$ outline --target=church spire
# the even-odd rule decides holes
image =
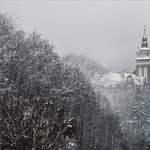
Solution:
[[[148,45],[146,33],[146,29],[145,28],[146,26],[144,24],[144,33],[142,39],[142,48],[144,48],[144,47],[148,48]]]

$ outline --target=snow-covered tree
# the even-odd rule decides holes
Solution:
[[[67,134],[68,138],[72,133],[72,128],[77,131],[74,137],[81,147],[85,145],[86,147],[106,149],[107,147],[107,142],[109,147],[118,147],[115,143],[120,142],[119,138],[121,138],[120,123],[117,117],[112,112],[105,98],[100,94],[94,92],[93,86],[105,72],[106,71],[102,66],[95,62],[91,61],[85,57],[79,57],[78,65],[84,68],[83,70],[75,65],[72,66],[67,63],[63,63],[58,55],[54,51],[54,46],[50,44],[48,40],[42,39],[41,35],[35,31],[29,34],[27,34],[14,25],[13,19],[7,15],[0,14],[0,62],[0,97],[2,98],[0,106],[2,114],[1,119],[1,128],[3,129],[2,136],[0,136],[2,143],[1,143],[3,147],[11,146],[16,147],[16,149],[20,149],[24,146],[23,148],[35,150],[36,148],[43,149],[50,149],[55,148],[61,144],[64,145],[65,140],[62,140],[62,135]],[[34,96],[30,101],[29,94]],[[74,118],[69,121],[68,118]],[[76,128],[74,128],[74,124],[76,124]],[[46,135],[51,132],[51,135]],[[17,146],[19,143],[19,148]]]
[[[75,133],[76,125],[75,120],[72,118],[58,122],[58,109],[55,108],[55,105],[52,100],[45,99],[37,97],[33,97],[30,94],[28,99],[22,99],[13,97],[11,98],[9,104],[7,100],[8,99],[1,99],[2,112],[1,115],[0,119],[1,135],[2,138],[0,144],[1,149],[5,149],[28,150],[30,149],[35,150],[43,150],[50,149],[52,150],[57,148],[62,147],[66,144],[65,141],[65,136],[70,137]]]
[[[149,81],[146,88],[146,94],[145,92],[146,96],[146,103],[147,113],[147,117],[150,118],[150,110],[149,112],[150,104],[150,81]]]
[[[77,55],[73,54],[69,54],[63,57],[63,62],[69,66],[76,68],[78,68],[83,72],[85,77],[92,83],[92,85],[96,87],[97,84],[102,76],[103,75],[108,72],[108,69],[106,69],[99,63],[88,58],[84,55]]]
[[[130,117],[126,126],[126,135],[127,139],[126,139],[130,144],[132,148],[133,150],[135,146],[135,145],[139,144],[143,141],[146,141],[147,137],[147,129],[146,131],[147,122],[146,105],[143,91],[139,88],[136,88],[135,94],[132,100],[131,101],[131,108]],[[136,148],[140,148],[140,146]]]
[[[146,123],[146,109],[145,100],[141,91],[139,88],[136,88],[136,90],[135,95],[131,101],[131,111],[130,115],[131,119],[133,122],[134,123],[140,127]]]

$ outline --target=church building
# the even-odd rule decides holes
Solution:
[[[142,42],[140,50],[139,48],[138,50],[136,54],[137,54],[136,61],[136,76],[139,77],[145,77],[145,80],[147,84],[150,79],[150,48],[149,50],[148,45],[147,38],[145,28],[144,29],[144,34],[142,38]]]

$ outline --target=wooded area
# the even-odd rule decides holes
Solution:
[[[82,70],[81,67],[76,64],[69,64],[69,59],[73,56],[69,56],[62,59],[54,51],[54,47],[47,39],[42,39],[40,34],[36,31],[28,34],[17,26],[13,18],[6,14],[0,14],[0,130],[0,146],[2,150],[64,150],[71,150],[75,149],[80,150],[90,149],[107,150],[137,150],[148,149],[150,144],[148,140],[150,136],[149,133],[144,131],[145,127],[149,128],[147,121],[150,103],[149,88],[145,94],[147,99],[147,105],[142,100],[140,92],[135,93],[135,97],[132,101],[130,114],[130,120],[135,122],[134,126],[139,132],[137,133],[130,132],[133,125],[125,126],[122,125],[122,121],[117,114],[112,111],[108,101],[99,91],[95,90],[95,85],[101,76],[109,71],[97,63],[84,58],[86,60],[84,66],[81,61],[77,62],[83,67],[88,66],[89,68],[85,69],[87,73]],[[138,113],[136,107],[138,106],[141,111]],[[83,61],[83,56],[78,59]],[[125,129],[125,127],[129,127],[131,129]],[[138,104],[136,103],[138,98]]]

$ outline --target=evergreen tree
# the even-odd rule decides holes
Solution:
[[[150,116],[149,107],[150,109],[150,80],[147,85],[146,94],[146,108],[148,116]]]
[[[146,120],[146,109],[145,102],[142,92],[139,88],[136,88],[135,96],[133,98],[131,102],[131,112],[130,117],[133,123],[134,124],[138,126],[139,127],[140,127],[145,124]]]

